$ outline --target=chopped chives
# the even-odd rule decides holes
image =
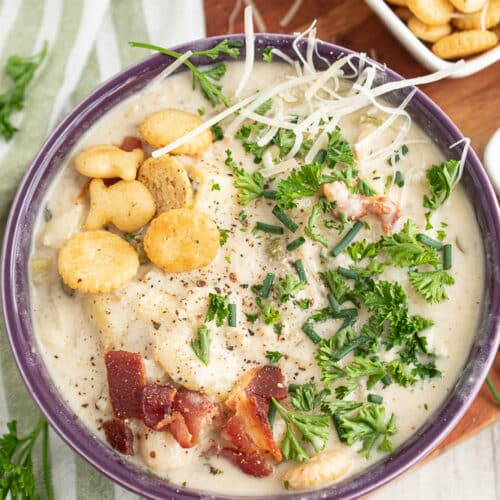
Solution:
[[[272,428],[273,426],[276,413],[276,407],[274,404],[270,404],[268,412],[268,420],[271,427]]]
[[[280,235],[284,233],[284,231],[282,227],[265,223],[261,222],[257,222],[255,228],[262,231],[274,234],[280,234]]]
[[[356,221],[356,222],[338,244],[332,249],[331,254],[336,257],[336,256],[340,255],[356,236],[363,226],[363,223],[360,221]]]
[[[230,302],[229,307],[229,312],[228,323],[230,327],[236,327],[237,325],[237,313],[236,304]]]
[[[299,277],[301,281],[303,281],[307,283],[307,276],[304,269],[303,264],[301,258],[294,263],[294,266]]]
[[[445,244],[443,247],[443,269],[445,270],[449,270],[452,266],[452,245],[450,244]]]
[[[321,337],[315,332],[313,328],[310,324],[306,322],[302,326],[302,331],[309,337],[311,341],[315,344],[319,343],[321,341]]]
[[[442,243],[422,233],[418,233],[420,234],[417,234],[416,239],[421,243],[429,247],[434,248],[437,250],[441,250],[442,246],[443,247]]]
[[[355,339],[340,350],[338,351],[331,357],[332,361],[339,361],[348,354],[370,340],[367,336],[361,335]]]
[[[376,404],[382,404],[383,402],[383,397],[379,395],[374,394],[370,393],[372,394],[368,394],[367,398],[368,402]]]
[[[352,318],[356,317],[358,312],[356,308],[347,308],[345,309],[341,309],[337,312],[334,315],[335,318]]]
[[[266,277],[263,283],[261,291],[261,296],[264,298],[268,298],[270,293],[271,288],[273,284],[275,278],[275,274],[273,273],[267,273]]]
[[[338,314],[340,311],[340,306],[334,295],[332,293],[328,293],[327,298],[334,314]]]
[[[313,159],[313,163],[320,165],[324,163],[325,160],[327,155],[327,151],[324,149],[320,149]]]
[[[391,377],[387,374],[381,379],[382,383],[386,386],[389,386],[392,382],[392,381]]]
[[[395,182],[400,188],[404,186],[404,180],[401,172],[399,171],[397,171],[395,175]]]
[[[360,275],[356,272],[350,269],[340,266],[339,266],[337,270],[340,275],[347,278],[352,279],[358,279]]]
[[[277,205],[276,204],[272,210],[273,215],[279,220],[283,223],[284,226],[288,228],[291,232],[295,232],[297,230],[298,226],[294,221],[290,219],[284,211]]]
[[[277,192],[276,190],[268,189],[264,189],[263,193],[263,197],[267,199],[276,199]]]
[[[305,238],[302,236],[299,237],[287,244],[286,248],[289,252],[290,251],[294,250],[301,246],[301,245],[305,243]]]

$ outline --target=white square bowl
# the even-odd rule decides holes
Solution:
[[[405,22],[401,20],[384,0],[364,0],[392,33],[414,57],[419,62],[432,72],[444,69],[453,64],[436,56],[430,49],[409,30]],[[500,60],[500,45],[498,45],[484,53],[469,59],[450,76],[453,78],[459,78],[468,76],[477,72],[491,65]]]

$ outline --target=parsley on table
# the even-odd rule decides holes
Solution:
[[[454,284],[454,279],[445,270],[436,270],[434,271],[411,271],[408,273],[409,279],[414,288],[424,297],[427,302],[432,303],[437,303],[447,298],[444,286]]]
[[[255,172],[251,174],[247,172],[242,168],[238,168],[232,157],[232,153],[230,150],[226,150],[226,157],[225,164],[231,168],[236,177],[234,184],[239,190],[238,198],[240,203],[245,206],[255,199],[263,195],[264,189],[264,179],[260,172]]]
[[[323,450],[329,435],[329,417],[326,415],[318,415],[288,411],[273,398],[272,403],[276,408],[278,412],[285,422],[286,426],[286,433],[280,445],[281,450],[285,459],[290,460],[304,461],[308,460],[309,456],[300,443],[293,429],[297,429],[300,433],[302,440],[311,444],[317,452]]]
[[[229,317],[229,300],[227,295],[222,295],[211,293],[209,293],[209,307],[205,319],[206,323],[215,319],[217,327],[221,327],[225,319]]]
[[[42,435],[42,457],[45,497],[49,500],[54,500],[54,495],[51,480],[51,476],[49,456],[49,434],[48,425],[44,418],[40,418],[31,433],[21,439],[18,435],[16,421],[12,421],[7,424],[8,432],[0,437],[0,497],[3,499],[10,495],[12,499],[22,498],[27,499],[33,499],[40,498],[36,491],[35,478],[33,472],[33,460],[32,453],[38,437]]]
[[[265,355],[268,360],[272,363],[277,363],[283,356],[283,354],[277,351],[271,351],[267,350]]]
[[[293,275],[287,274],[284,279],[279,281],[276,286],[276,289],[280,303],[284,303],[295,297],[295,295],[305,288],[306,283]]]
[[[441,205],[449,198],[459,172],[459,161],[455,160],[449,160],[438,165],[434,165],[429,169],[427,171],[426,175],[430,190],[430,196],[424,195],[423,203],[424,207],[432,211],[436,210]]]
[[[197,333],[197,338],[191,341],[191,346],[196,355],[204,364],[208,366],[210,357],[210,347],[211,343],[210,332],[208,328],[204,325],[199,327]]]
[[[309,382],[301,385],[290,385],[289,388],[290,400],[293,407],[297,410],[308,412],[313,410],[320,406],[326,397],[330,395],[330,390],[325,388],[318,392],[314,382]]]
[[[220,79],[225,71],[225,64],[222,63],[215,67],[204,72],[199,69],[188,59],[182,63],[189,68],[193,75],[193,84],[198,83],[203,95],[214,106],[221,102],[227,107],[229,107],[229,99],[223,94],[219,85],[214,82]],[[224,40],[210,49],[194,52],[190,57],[201,56],[205,56],[215,60],[221,53],[226,54],[233,58],[238,57],[239,53],[238,47],[243,43],[239,41]],[[181,53],[155,45],[141,42],[130,41],[129,46],[153,50],[177,59],[183,55]]]
[[[13,83],[13,87],[0,96],[0,133],[7,141],[11,139],[17,129],[11,122],[11,116],[14,111],[22,110],[24,105],[24,99],[27,87],[33,78],[35,72],[45,58],[47,51],[47,43],[46,41],[39,53],[29,57],[22,57],[18,55],[11,55],[8,59],[5,68],[5,72],[11,79]]]

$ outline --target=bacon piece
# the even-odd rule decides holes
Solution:
[[[109,391],[111,403],[115,416],[123,419],[128,418],[142,418],[142,407],[141,409],[142,392],[146,382],[146,377],[143,359],[140,354],[123,351],[110,351],[105,354],[105,361],[107,372]]]
[[[273,471],[273,466],[265,456],[259,452],[245,452],[237,450],[233,448],[222,448],[218,454],[229,460],[247,474],[256,477],[265,477],[271,475]]]
[[[389,235],[394,225],[401,216],[401,212],[398,205],[389,198],[384,196],[364,196],[359,194],[351,193],[343,182],[336,181],[323,185],[323,191],[325,196],[328,200],[337,202],[333,213],[339,216],[342,212],[348,219],[357,220],[362,218],[369,214],[377,216],[380,220],[384,233]]]
[[[174,437],[183,448],[189,448],[193,446],[197,443],[204,428],[219,414],[219,407],[207,397],[198,392],[185,389],[181,389],[176,393],[172,408],[172,419],[169,428]]]
[[[116,418],[105,422],[102,425],[107,441],[114,449],[123,454],[128,455],[134,455],[134,437],[131,430],[122,419]]]
[[[172,419],[171,416],[173,402],[177,391],[174,387],[166,385],[148,384],[143,388],[141,402],[141,411],[143,420],[146,426],[159,431],[166,430]]]
[[[129,152],[139,148],[142,149],[142,143],[140,139],[136,137],[132,136],[125,136],[120,146],[120,149]]]
[[[231,417],[221,430],[221,437],[227,440],[239,450],[245,452],[255,452],[257,449],[255,444],[246,431],[243,419],[240,416],[236,415]]]
[[[236,413],[246,434],[254,444],[257,450],[261,452],[270,452],[278,463],[282,460],[281,452],[273,437],[272,429],[267,416],[270,402],[273,397],[278,400],[286,399],[287,393],[282,372],[278,367],[270,365],[252,369],[246,373],[237,383],[226,400],[226,405]],[[234,444],[233,439],[228,439]]]

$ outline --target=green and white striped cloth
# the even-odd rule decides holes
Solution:
[[[47,57],[28,89],[24,110],[16,114],[13,121],[20,129],[7,144],[0,136],[0,229],[2,236],[10,205],[20,180],[45,138],[66,113],[102,82],[117,72],[148,55],[145,51],[128,47],[128,40],[148,41],[166,47],[205,36],[202,0],[0,0],[0,68],[3,68],[8,57],[13,54],[25,56],[38,52],[46,39],[48,43]],[[81,459],[51,430],[51,452],[53,483],[56,499],[105,500],[114,498],[131,499],[136,496],[115,485]],[[20,436],[30,431],[39,417],[39,413],[22,383],[9,349],[2,322],[0,329],[0,433],[4,432],[8,421],[17,419]],[[9,82],[3,73],[0,77],[0,94],[4,92]],[[38,469],[40,485],[42,480]]]

